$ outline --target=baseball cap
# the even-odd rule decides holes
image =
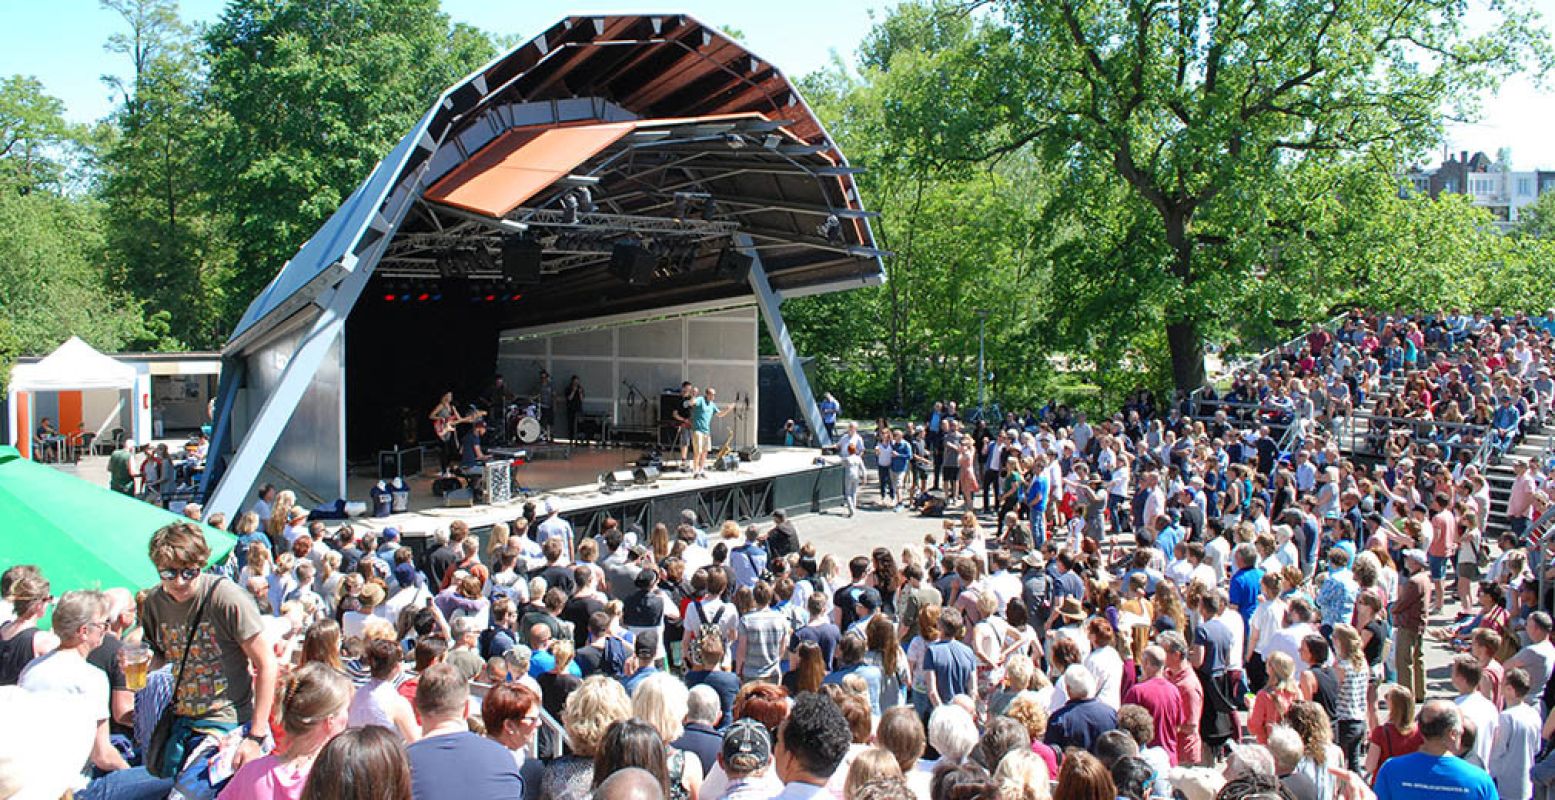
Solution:
[[[396,541],[400,538],[400,533],[396,527],[388,527],[383,530],[380,538],[384,541]]]
[[[1428,564],[1428,559],[1425,552],[1416,548],[1411,548],[1402,551],[1402,557],[1407,560],[1413,560],[1423,564]]]
[[[722,757],[727,769],[742,773],[749,773],[762,769],[770,762],[772,753],[772,744],[770,735],[764,725],[755,719],[745,718],[733,722],[725,734],[721,749]]]
[[[881,604],[881,598],[879,592],[873,588],[866,588],[860,593],[856,602],[872,612],[878,610]]]
[[[396,582],[400,587],[409,587],[417,585],[418,581],[418,572],[410,562],[397,564],[393,569],[393,575]]]
[[[659,633],[655,630],[643,630],[636,635],[634,643],[634,653],[640,658],[653,658],[657,655],[659,644]]]

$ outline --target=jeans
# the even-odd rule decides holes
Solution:
[[[877,466],[877,475],[880,485],[880,499],[883,505],[888,496],[894,502],[898,499],[896,489],[891,470],[889,466]]]
[[[166,798],[173,787],[175,781],[170,778],[164,779],[154,777],[141,766],[129,769],[116,771],[94,780],[83,790],[73,796],[78,800],[151,800],[155,798]]]
[[[1359,773],[1364,765],[1363,746],[1366,741],[1367,730],[1365,721],[1343,719],[1334,721],[1336,737],[1336,743],[1345,756],[1348,768],[1352,771]]]
[[[1531,774],[1534,786],[1534,800],[1550,800],[1555,794],[1552,790],[1555,785],[1555,751],[1553,751],[1534,766]]]

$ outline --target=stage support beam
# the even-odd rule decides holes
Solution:
[[[833,444],[822,422],[818,406],[780,310],[782,297],[770,284],[760,254],[747,234],[739,233],[734,236],[735,248],[752,260],[748,278],[769,333],[777,348],[779,357],[806,423],[818,442],[825,446]]]

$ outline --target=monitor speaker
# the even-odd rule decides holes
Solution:
[[[739,283],[744,283],[747,279],[752,263],[752,258],[731,247],[726,247],[720,254],[715,269],[718,276]]]
[[[539,284],[541,277],[541,267],[543,248],[540,242],[527,236],[515,234],[507,237],[503,240],[501,250],[501,266],[505,277],[514,284],[525,285]]]
[[[660,473],[660,469],[653,466],[646,466],[644,467],[637,467],[634,471],[634,481],[636,484],[643,485],[654,483],[659,479]]]
[[[615,244],[612,250],[610,266],[611,273],[630,286],[643,287],[651,284],[658,259],[654,254],[636,242],[624,241]]]

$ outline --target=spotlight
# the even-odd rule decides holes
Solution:
[[[690,198],[686,193],[676,193],[674,196],[674,208],[673,217],[676,221],[685,219],[689,210]]]
[[[383,300],[386,302],[392,302],[397,299],[397,295],[391,292],[386,292],[383,296]]]
[[[705,202],[703,210],[703,220],[712,222],[718,211],[717,202],[715,198],[709,196]]]
[[[579,215],[579,202],[576,196],[572,193],[568,193],[561,198],[561,204],[563,212],[563,223],[569,225],[574,225],[578,223]]]
[[[840,220],[835,214],[831,214],[826,218],[825,222],[818,226],[816,230],[818,235],[823,236],[830,244],[841,244],[843,240],[842,235],[842,226]]]
[[[723,134],[723,138],[726,145],[732,149],[742,149],[746,144],[745,139],[738,134],[733,132],[727,132]]]
[[[592,198],[592,192],[589,187],[584,186],[576,189],[575,191],[578,197],[579,210],[583,213],[593,213],[598,209]]]

